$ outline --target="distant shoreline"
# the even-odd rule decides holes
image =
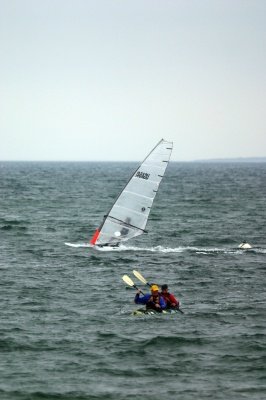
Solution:
[[[209,159],[195,160],[191,162],[219,162],[223,163],[234,162],[248,162],[246,163],[255,162],[266,162],[266,157],[251,157],[247,158],[243,157],[244,158],[227,158]]]

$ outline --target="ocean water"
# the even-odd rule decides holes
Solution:
[[[135,168],[135,163],[32,163],[0,162],[0,169],[0,394],[0,400],[29,400],[58,399],[70,400],[105,399],[120,400],[141,398],[147,400],[244,399],[253,400],[266,399],[266,317],[265,296],[266,274],[266,206],[266,163],[170,163],[154,203],[147,226],[148,233],[126,243],[118,249],[95,250],[89,247],[67,247],[64,242],[86,244]],[[183,314],[144,316],[133,316],[135,290],[126,286],[120,277],[127,273],[142,289],[147,290],[132,274],[133,269],[139,270],[146,279],[159,284],[168,283],[170,289],[181,301]],[[248,251],[238,250],[237,245],[245,239],[254,247]]]

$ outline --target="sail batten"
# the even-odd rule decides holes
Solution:
[[[134,194],[132,195],[136,196],[148,199],[152,199],[152,197],[141,195],[143,194],[139,194],[132,192],[130,192],[125,190],[125,193]]]
[[[108,213],[104,218],[103,222],[94,235],[90,243],[97,246],[115,245],[144,233],[152,205],[170,158],[173,144],[162,139],[153,149],[135,171],[119,195]]]
[[[125,224],[124,221],[122,221],[112,216],[109,217],[121,223],[126,225],[127,226],[131,228],[135,228],[133,229],[144,231],[144,229],[142,229],[133,225],[129,224]]]
[[[137,211],[127,208],[128,207],[118,206],[120,210],[121,209],[126,210],[132,212],[132,213],[141,215],[143,214],[139,211]]]

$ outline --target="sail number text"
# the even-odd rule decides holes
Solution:
[[[135,176],[139,178],[140,178],[148,180],[150,175],[150,174],[139,171],[138,171]]]

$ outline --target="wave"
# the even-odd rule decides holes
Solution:
[[[81,248],[87,247],[85,248],[90,247],[94,247],[91,244],[87,243],[75,243],[65,242],[65,245],[71,247],[78,248],[82,247]]]
[[[93,246],[89,243],[64,243],[68,246],[76,248],[92,248],[95,250],[102,252],[114,252],[133,251],[137,251],[161,253],[177,253],[190,252],[198,254],[214,254],[218,253],[229,254],[242,254],[251,253],[266,254],[266,249],[262,248],[255,248],[243,250],[238,248],[225,248],[213,247],[215,248],[207,247],[186,246],[172,247],[168,247],[160,245],[151,247],[147,247],[129,246],[122,244],[118,247],[108,247],[110,246],[102,247]]]
[[[13,390],[9,391],[9,390],[0,389],[0,393],[1,399],[7,399],[26,400],[30,399],[35,400],[98,400],[102,398],[107,400],[111,399],[115,399],[117,397],[108,394],[103,397],[99,397],[98,395],[94,395],[80,392],[81,391],[71,391],[67,392],[62,390],[62,393],[51,391],[45,391],[26,390],[20,389],[22,390]]]

